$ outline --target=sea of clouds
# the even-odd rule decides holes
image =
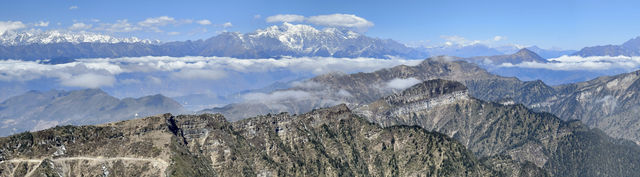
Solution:
[[[366,72],[398,65],[414,65],[420,62],[416,60],[360,58],[340,58],[314,57],[271,59],[240,59],[225,57],[161,57],[150,56],[146,57],[105,58],[79,59],[75,62],[60,64],[45,64],[39,61],[6,60],[0,61],[0,81],[27,81],[42,78],[48,78],[58,80],[60,85],[77,87],[94,88],[112,86],[118,82],[115,76],[126,73],[149,73],[166,72],[174,79],[201,80],[216,80],[228,77],[230,72],[245,73],[262,73],[285,70],[293,72],[310,73],[316,75],[332,72],[342,72],[346,73],[359,72]],[[119,82],[137,82],[130,79]]]

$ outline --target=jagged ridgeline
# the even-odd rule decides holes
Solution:
[[[416,126],[395,126],[383,128],[355,115],[344,104],[329,108],[316,110],[309,113],[297,116],[286,114],[260,116],[236,122],[228,122],[219,114],[213,114],[173,116],[169,114],[94,126],[71,126],[57,127],[37,132],[19,134],[8,137],[0,138],[0,176],[97,176],[101,175],[118,176],[492,176],[545,175],[544,171],[534,166],[525,166],[505,158],[494,158],[480,161],[460,143],[442,134],[430,132]]]
[[[479,157],[486,158],[494,158],[499,155],[501,159],[510,159],[525,163],[529,162],[548,171],[555,176],[635,176],[640,174],[640,148],[631,141],[613,139],[596,129],[590,129],[578,121],[564,121],[548,113],[540,113],[534,112],[521,105],[492,103],[476,99],[470,96],[465,86],[457,82],[437,79],[419,83],[399,93],[388,96],[366,105],[357,108],[354,112],[384,127],[401,125],[418,126],[430,131],[436,131],[447,135],[459,141],[472,151]]]
[[[283,101],[276,104],[256,102],[245,102],[228,105],[220,108],[206,109],[201,112],[221,113],[231,120],[237,120],[262,114],[283,112],[302,113],[318,108],[332,106],[338,103],[347,103],[351,108],[355,105],[368,104],[380,98],[403,90],[388,87],[390,82],[396,79],[408,79],[412,78],[418,81],[424,81],[434,79],[446,79],[461,82],[468,87],[472,96],[485,100],[497,100],[508,97],[519,103],[532,103],[541,101],[554,95],[556,90],[539,81],[524,82],[512,77],[503,77],[492,74],[474,64],[463,61],[454,61],[462,58],[440,56],[427,59],[415,66],[402,65],[367,73],[341,74],[328,74],[309,79],[289,89],[276,91],[272,93],[305,92],[312,96],[304,98]]]

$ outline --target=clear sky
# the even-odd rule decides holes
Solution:
[[[279,24],[266,22],[267,17],[282,14],[302,15],[306,18],[320,15],[339,14],[351,14],[370,22],[363,31],[369,36],[394,39],[406,43],[422,43],[428,45],[442,44],[453,36],[470,40],[490,41],[500,35],[500,42],[527,45],[537,45],[545,48],[558,47],[565,49],[577,49],[587,46],[610,44],[619,44],[629,39],[640,35],[640,12],[640,1],[626,1],[558,0],[524,1],[507,0],[501,1],[480,1],[436,0],[410,1],[392,0],[388,1],[324,0],[320,1],[298,0],[282,0],[260,1],[235,0],[215,1],[207,0],[197,1],[155,0],[151,1],[123,0],[29,0],[11,1],[5,0],[0,7],[0,21],[19,21],[26,25],[22,30],[33,28],[44,30],[57,29],[98,32],[122,37],[129,36],[164,40],[164,41],[208,38],[222,31],[250,32],[260,28]],[[297,21],[296,23],[311,23],[307,21]]]

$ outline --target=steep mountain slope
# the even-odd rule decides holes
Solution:
[[[75,127],[71,126],[59,127],[32,133],[24,133],[0,139],[0,176],[11,176],[26,174],[58,176],[98,175],[137,176],[313,176],[321,175],[334,176],[499,176],[507,175],[520,176],[545,174],[538,168],[524,167],[499,158],[483,163],[479,161],[459,143],[441,134],[429,132],[417,127],[401,126],[382,128],[354,115],[343,105],[319,110],[297,116],[283,114],[262,116],[232,123],[228,122],[221,115],[177,116],[165,115],[94,126]],[[506,172],[523,172],[518,174],[495,171],[486,166],[488,162],[498,165],[494,169],[518,168]]]
[[[621,55],[628,56],[640,56],[640,37],[636,37],[627,41],[621,45],[608,45],[600,46],[586,47],[575,53],[572,55],[584,56],[582,57],[593,56],[617,56]]]
[[[292,88],[284,90],[280,90],[262,96],[266,99],[248,100],[241,103],[228,105],[224,107],[204,110],[201,112],[220,112],[232,121],[261,114],[285,112],[302,113],[313,109],[346,103],[350,106],[369,103],[383,97],[402,90],[418,82],[438,78],[463,82],[469,89],[472,96],[487,100],[498,100],[504,98],[511,98],[520,103],[529,103],[538,102],[555,94],[555,90],[539,81],[523,82],[515,78],[509,78],[493,75],[473,64],[462,61],[452,61],[460,58],[442,57],[434,57],[426,60],[415,66],[399,66],[370,73],[340,74],[326,74],[304,81]]]
[[[591,130],[578,121],[565,122],[548,113],[536,113],[527,109],[522,105],[507,105],[482,101],[469,96],[465,86],[457,82],[442,80],[431,80],[415,85],[400,93],[391,95],[367,105],[357,108],[355,112],[382,126],[402,125],[419,126],[427,130],[440,132],[456,139],[480,157],[486,157],[498,155],[507,155],[518,161],[528,161],[551,172],[556,176],[632,176],[640,171],[636,171],[640,163],[640,147],[630,142],[615,140],[596,130]]]
[[[162,44],[157,44],[150,42],[119,42],[123,41],[137,41],[133,40],[115,39],[99,36],[94,39],[87,37],[57,35],[53,33],[33,40],[15,36],[15,41],[5,42],[10,44],[17,43],[24,45],[0,45],[0,59],[12,59],[35,60],[43,59],[62,60],[81,58],[114,57],[159,56],[213,56],[247,58],[277,58],[283,56],[365,57],[382,58],[388,58],[393,55],[408,58],[420,58],[427,57],[426,53],[413,49],[394,41],[368,37],[352,31],[339,30],[335,28],[328,28],[320,30],[308,25],[296,25],[285,23],[280,26],[273,26],[250,33],[244,34],[233,32],[223,33],[205,40],[173,42]]]
[[[121,100],[111,96],[99,89],[86,89],[66,92],[53,90],[46,92],[31,91],[24,94],[10,98],[0,103],[0,118],[1,124],[0,135],[4,136],[19,132],[40,130],[54,126],[71,124],[76,125],[82,125],[102,123],[122,120],[168,112],[177,113],[183,112],[182,106],[169,98],[159,95],[148,96],[139,98],[126,98]]]
[[[558,95],[537,103],[529,105],[538,110],[550,112],[564,119],[575,119],[583,121],[589,126],[599,128],[611,136],[621,138],[632,140],[640,144],[640,117],[637,116],[640,111],[640,93],[640,71],[613,76],[607,76],[598,78],[590,81],[559,86],[556,88]]]

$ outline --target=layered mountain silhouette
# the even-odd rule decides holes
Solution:
[[[559,57],[565,55],[570,55],[578,51],[574,50],[570,50],[552,49],[543,49],[537,46],[533,46],[525,48],[533,52],[546,59]]]
[[[499,65],[505,63],[517,64],[524,62],[530,62],[545,63],[549,61],[541,57],[537,54],[526,48],[524,48],[513,54],[507,55],[482,56],[473,57],[461,59],[472,63],[483,64],[488,64]]]
[[[595,56],[621,56],[619,55],[628,56],[640,56],[640,36],[635,38],[631,39],[620,45],[606,45],[600,46],[586,47],[575,53],[572,55],[584,56],[582,57]]]
[[[280,114],[269,114],[229,123],[221,114],[186,115],[174,116],[170,114],[92,126],[63,126],[32,133],[27,132],[0,139],[0,172],[9,175],[101,174],[166,176],[227,176],[232,175],[254,176],[258,175],[291,176],[315,175],[358,176],[408,176],[422,174],[433,176],[633,176],[640,165],[640,147],[631,142],[613,139],[596,130],[589,129],[578,121],[563,121],[550,114],[533,112],[522,105],[487,102],[473,98],[462,83],[444,80],[428,80],[414,85],[404,90],[360,106],[353,112],[345,105],[315,110],[300,115]]]
[[[304,56],[325,57],[362,57],[385,58],[393,57],[416,58],[425,58],[427,54],[394,41],[368,37],[352,31],[329,28],[320,30],[308,25],[285,23],[279,26],[273,26],[250,33],[243,34],[235,32],[226,32],[205,40],[172,42],[160,44],[145,42],[121,42],[117,43],[97,42],[69,42],[65,41],[54,43],[26,43],[22,45],[0,45],[0,59],[44,60],[49,58],[54,63],[61,63],[80,58],[124,57],[153,56],[211,56],[245,58],[278,58],[284,56],[300,57]]]
[[[314,109],[345,103],[351,107],[355,105],[365,104],[399,91],[421,81],[433,79],[444,79],[458,81],[465,84],[469,89],[472,96],[485,100],[498,100],[504,98],[513,98],[516,102],[528,104],[541,101],[555,94],[555,90],[539,81],[532,81],[524,82],[512,77],[503,77],[492,74],[474,64],[463,61],[456,61],[462,58],[440,56],[427,59],[415,66],[407,66],[403,65],[368,73],[342,74],[337,73],[322,75],[302,82],[291,88],[276,91],[264,96],[270,99],[256,99],[228,105],[223,107],[203,110],[202,112],[218,112],[223,114],[232,121],[261,114],[285,112],[296,113],[302,113]],[[397,83],[406,83],[401,87],[397,87]]]
[[[31,91],[24,94],[12,97],[0,103],[0,135],[5,136],[26,131],[35,131],[59,125],[85,125],[103,123],[124,120],[171,112],[172,113],[183,113],[184,111],[181,105],[175,101],[162,95],[155,95],[136,98],[129,98],[119,99],[109,95],[101,90],[97,89],[83,89],[85,90],[67,91],[63,91],[53,90],[45,92]]]
[[[541,81],[521,81],[515,78],[503,77],[491,74],[475,65],[464,61],[454,61],[461,59],[452,57],[435,57],[424,61],[416,66],[399,66],[370,73],[342,74],[329,74],[316,77],[308,80],[291,88],[272,92],[269,96],[279,95],[278,99],[244,101],[217,108],[203,110],[202,112],[218,112],[223,114],[232,121],[261,114],[285,112],[300,113],[314,109],[345,103],[352,108],[373,102],[378,98],[402,91],[389,85],[393,80],[408,81],[413,84],[423,81],[433,79],[444,79],[458,81],[464,84],[469,90],[470,95],[481,100],[496,101],[508,99],[538,111],[550,112],[563,120],[580,120],[586,125],[592,128],[599,128],[614,138],[623,138],[640,143],[640,118],[635,116],[639,109],[637,104],[638,82],[639,77],[637,72],[599,78],[589,81],[552,87]]]

